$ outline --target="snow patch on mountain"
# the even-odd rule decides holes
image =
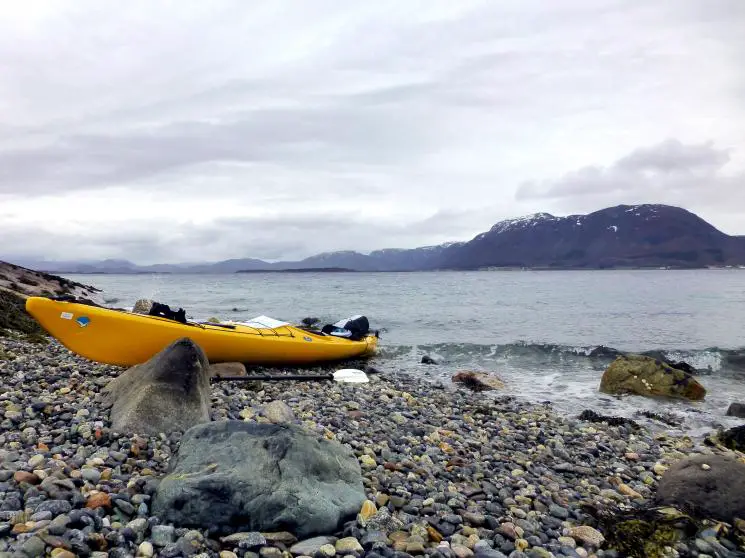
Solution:
[[[509,230],[529,228],[543,222],[560,220],[560,218],[544,212],[528,215],[504,220],[497,223],[490,229],[490,232],[500,233]]]

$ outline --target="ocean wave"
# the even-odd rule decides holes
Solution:
[[[475,360],[486,360],[507,361],[518,365],[521,361],[526,365],[583,362],[591,366],[606,366],[621,354],[639,354],[670,362],[685,362],[697,370],[700,375],[723,372],[745,377],[745,347],[738,349],[711,348],[673,349],[621,350],[607,345],[594,345],[578,346],[549,343],[533,343],[520,341],[505,344],[441,343],[433,344],[380,346],[378,355],[383,358],[416,358],[426,354],[440,361],[461,364]]]

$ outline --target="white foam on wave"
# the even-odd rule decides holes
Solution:
[[[742,420],[724,416],[729,404],[742,399],[742,387],[736,379],[720,374],[701,375],[698,379],[707,390],[706,399],[697,402],[638,396],[614,396],[598,391],[605,365],[599,366],[590,359],[564,359],[542,362],[503,352],[503,347],[495,345],[484,349],[480,355],[473,354],[473,348],[462,347],[455,351],[440,347],[426,352],[439,362],[440,366],[412,367],[408,356],[400,354],[393,358],[398,361],[401,370],[420,375],[433,379],[449,382],[456,370],[468,369],[495,374],[505,382],[505,389],[492,395],[510,395],[526,402],[537,404],[548,401],[556,411],[569,418],[577,418],[583,410],[591,410],[602,415],[627,417],[654,430],[663,430],[699,438],[720,427],[728,428],[739,424]],[[718,365],[721,359],[717,351],[665,353],[669,359],[683,360],[701,368]],[[639,415],[644,411],[663,416],[671,416],[681,423],[677,427]],[[588,354],[594,347],[576,347],[577,354]],[[419,361],[422,353],[415,350]],[[700,358],[691,359],[692,355]]]

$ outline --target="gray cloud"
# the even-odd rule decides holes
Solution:
[[[134,188],[139,180],[207,163],[277,163],[289,165],[301,164],[316,167],[337,163],[392,164],[412,160],[432,146],[433,139],[420,127],[406,125],[417,115],[400,114],[396,126],[391,126],[372,109],[337,106],[330,107],[266,110],[232,116],[235,120],[227,122],[180,122],[157,127],[146,132],[112,135],[77,135],[66,137],[51,145],[33,149],[0,152],[0,192],[16,192],[19,183],[24,184],[26,194],[58,191],[61,183],[83,189],[106,185],[131,184]]]
[[[671,139],[652,146],[639,148],[606,167],[590,166],[568,173],[559,179],[540,182],[524,182],[516,192],[517,199],[565,199],[595,197],[603,198],[606,203],[611,199],[621,199],[625,196],[674,196],[682,194],[695,197],[703,195],[716,196],[725,193],[736,193],[735,186],[745,185],[745,174],[725,175],[722,170],[730,160],[728,150],[715,148],[712,142],[700,144],[686,145],[677,140]],[[723,206],[729,203],[726,199],[719,199]]]
[[[365,252],[384,247],[428,245],[432,239],[439,243],[475,233],[473,221],[484,217],[484,210],[468,211],[442,211],[417,221],[402,223],[365,218],[364,214],[312,213],[244,218],[226,218],[211,222],[177,226],[166,219],[159,225],[135,219],[123,226],[112,227],[106,230],[70,231],[60,230],[38,235],[25,226],[4,227],[4,246],[0,256],[11,260],[27,258],[48,259],[89,259],[122,258],[145,264],[166,262],[173,263],[188,261],[216,261],[238,257],[253,257],[267,260],[298,259],[326,250],[355,250]]]
[[[568,0],[555,5],[536,0],[507,4],[488,1],[343,4],[324,0],[305,5],[287,1],[251,5],[237,0],[179,4],[178,12],[166,3],[135,0],[123,6],[83,0],[73,6],[0,5],[0,231],[7,251],[59,257],[122,257],[145,262],[243,257],[296,258],[327,250],[407,247],[470,238],[502,218],[538,211],[590,211],[606,204],[648,201],[680,204],[745,234],[742,174],[745,170],[744,44],[745,4],[739,0],[662,0],[652,4],[638,0]]]
[[[578,208],[588,211],[609,205],[625,203],[659,203],[661,199],[667,203],[683,206],[693,211],[705,212],[707,217],[717,214],[724,217],[728,214],[742,215],[745,210],[745,170],[726,171],[730,159],[730,149],[718,148],[711,141],[698,144],[685,144],[673,138],[655,145],[638,148],[607,166],[589,166],[570,172],[555,180],[524,182],[515,194],[518,200],[543,200],[560,208]],[[720,217],[719,221],[733,224],[733,217],[726,219]]]

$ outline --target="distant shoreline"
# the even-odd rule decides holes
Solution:
[[[707,266],[695,267],[673,266],[637,266],[597,267],[562,267],[558,266],[538,267],[496,267],[472,268],[412,270],[360,270],[348,268],[312,268],[240,270],[232,272],[218,272],[208,271],[204,272],[192,271],[184,272],[162,271],[90,271],[86,272],[76,271],[43,271],[49,273],[68,275],[162,275],[224,275],[247,274],[319,273],[428,273],[451,272],[511,272],[534,271],[585,271],[589,272],[610,271],[704,271],[708,270],[719,271],[745,271],[745,266]]]
[[[338,272],[342,273],[359,272],[359,270],[349,269],[351,268],[332,267],[327,268],[308,268],[286,269],[270,269],[248,270],[239,270],[234,273],[241,273],[239,274],[250,273],[311,273],[315,272],[330,273],[334,273]]]

